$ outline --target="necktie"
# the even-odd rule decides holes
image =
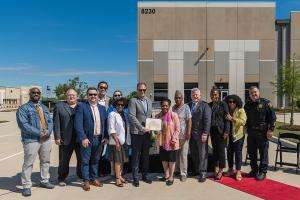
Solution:
[[[36,106],[39,116],[42,128],[42,129],[46,129],[46,124],[45,119],[43,114],[43,110],[42,110],[41,106],[37,105]]]
[[[197,104],[193,102],[192,105],[192,114],[194,112],[196,105]]]
[[[93,106],[94,118],[95,118],[94,121],[96,129],[96,131],[95,135],[97,135],[101,133],[101,129],[100,124],[101,126],[100,120],[100,116],[99,112],[97,108],[97,105],[95,105]]]

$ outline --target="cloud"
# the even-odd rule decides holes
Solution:
[[[82,52],[86,50],[79,48],[78,48],[58,48],[57,51],[62,52]]]
[[[59,71],[55,72],[38,72],[33,74],[38,74],[42,76],[51,77],[56,77],[73,76],[100,76],[98,75],[107,76],[128,76],[136,74],[134,72],[130,72],[112,71]],[[27,75],[31,75],[34,73],[27,73]]]
[[[0,71],[13,72],[28,70],[32,68],[33,67],[26,63],[17,63],[16,65],[10,66],[0,66]]]

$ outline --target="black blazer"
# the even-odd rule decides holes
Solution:
[[[62,102],[57,104],[54,110],[53,120],[54,122],[54,129],[53,127],[54,135],[55,139],[61,139],[63,145],[69,145],[72,139],[72,135],[74,137],[76,137],[75,131],[74,128],[74,116],[70,115],[72,114],[70,107],[67,103]],[[72,118],[73,116],[73,120]]]
[[[213,108],[213,102],[210,102],[209,105],[212,110],[212,113],[211,126],[216,126],[220,135],[222,135],[226,132],[228,134],[229,134],[230,128],[230,121],[226,120],[225,118],[228,113],[229,113],[229,109],[227,103],[223,101],[219,101],[216,106],[217,107]]]

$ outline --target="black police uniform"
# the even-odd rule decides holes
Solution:
[[[257,173],[257,172],[266,174],[268,166],[268,150],[269,144],[267,136],[267,130],[274,131],[275,126],[276,116],[274,111],[272,105],[269,100],[263,98],[259,98],[255,103],[251,100],[246,103],[244,107],[247,116],[247,120],[246,125],[248,135],[247,140],[247,148],[249,156],[251,161],[250,163],[252,172]],[[260,164],[258,169],[257,160],[257,149],[259,150],[260,158]]]

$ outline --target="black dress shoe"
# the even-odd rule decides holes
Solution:
[[[206,181],[206,175],[200,175],[200,178],[199,176],[198,182],[203,183]]]
[[[260,174],[259,172],[255,178],[257,179],[255,180],[261,181],[265,179],[266,177],[266,173],[260,172]]]
[[[162,177],[157,180],[164,182],[168,180],[167,178],[163,177]]]
[[[139,181],[138,180],[134,180],[132,184],[133,186],[138,187],[139,187]]]
[[[166,185],[169,186],[173,185],[174,181],[174,179],[172,180],[168,180],[166,181]]]
[[[252,170],[247,174],[247,177],[256,177],[257,176],[257,172]]]
[[[152,184],[152,180],[151,179],[147,177],[143,177],[142,180],[143,181],[146,183],[151,184]]]

